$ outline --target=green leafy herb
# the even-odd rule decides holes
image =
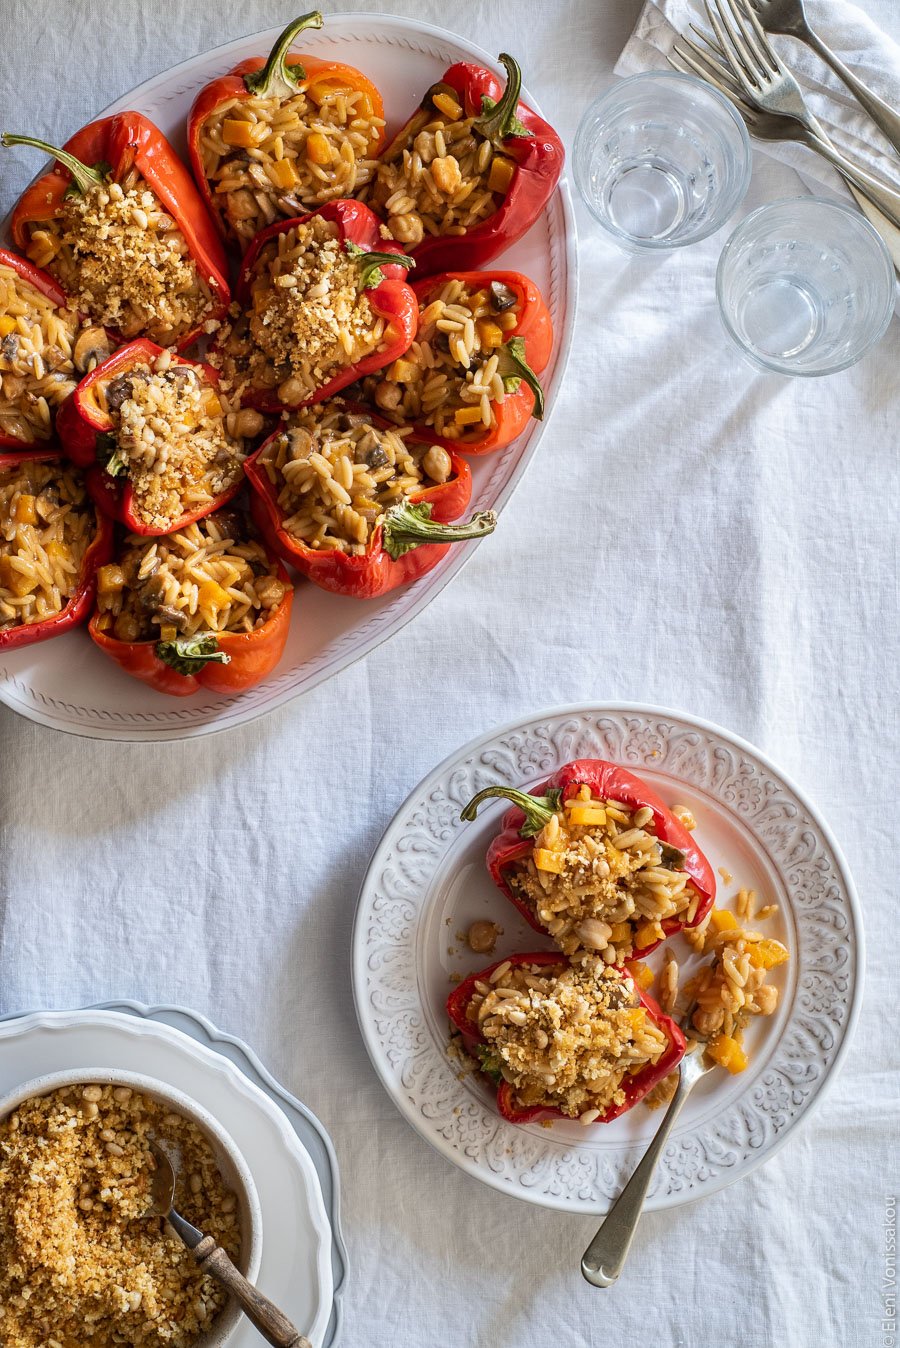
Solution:
[[[476,1044],[475,1053],[480,1063],[481,1071],[490,1078],[499,1086],[503,1078],[498,1059],[490,1047],[483,1044]]]
[[[409,270],[416,265],[414,259],[402,253],[370,252],[348,239],[345,243],[345,252],[358,262],[360,270],[358,286],[359,291],[375,288],[383,282],[384,277],[381,267],[385,265],[399,265]]]
[[[110,433],[103,433],[97,436],[96,445],[96,457],[107,473],[114,477],[119,476],[127,472],[127,461],[119,447],[114,434]]]
[[[201,634],[188,637],[180,637],[170,641],[160,641],[156,643],[155,650],[156,655],[178,673],[186,676],[196,674],[208,663],[230,664],[230,656],[220,650],[216,636],[212,634]]]

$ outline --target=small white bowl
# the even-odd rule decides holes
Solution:
[[[29,1099],[50,1094],[63,1087],[88,1084],[126,1086],[163,1104],[198,1126],[210,1142],[218,1168],[227,1187],[236,1194],[241,1234],[241,1248],[238,1267],[249,1281],[254,1282],[259,1272],[262,1253],[262,1225],[260,1204],[251,1172],[236,1145],[211,1114],[187,1096],[154,1078],[140,1074],[110,1069],[83,1068],[59,1072],[33,1079],[0,1097],[0,1121]],[[194,1348],[222,1348],[243,1319],[243,1312],[232,1296],[207,1332],[195,1339]]]

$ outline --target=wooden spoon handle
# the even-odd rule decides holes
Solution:
[[[247,1316],[264,1337],[276,1348],[312,1348],[308,1339],[300,1333],[284,1314],[243,1276],[227,1255],[210,1236],[206,1236],[191,1252],[203,1272],[215,1280],[234,1296]]]

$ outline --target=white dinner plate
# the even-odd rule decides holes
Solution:
[[[608,759],[639,773],[669,805],[686,804],[697,818],[695,838],[717,872],[719,906],[743,886],[757,890],[758,904],[777,903],[780,913],[764,922],[764,932],[789,946],[791,961],[772,973],[780,994],[777,1012],[752,1024],[745,1037],[751,1063],[741,1075],[713,1071],[693,1090],[659,1162],[647,1204],[649,1211],[673,1207],[717,1190],[747,1174],[776,1151],[819,1100],[847,1050],[862,993],[863,937],[858,901],[848,868],[824,820],[794,785],[759,751],[729,732],[693,717],[638,705],[561,707],[499,728],[455,752],[419,784],[390,824],[364,876],[353,939],[354,996],[360,1025],[372,1062],[397,1106],[421,1135],[459,1168],[495,1188],[546,1207],[585,1214],[606,1212],[654,1133],[660,1117],[640,1105],[613,1123],[586,1128],[576,1121],[514,1125],[500,1118],[489,1084],[449,1057],[446,1000],[455,980],[512,953],[553,947],[523,921],[486,873],[485,852],[509,803],[485,804],[474,823],[461,823],[460,810],[478,790],[493,783],[531,787],[567,761],[588,757]],[[495,920],[504,930],[493,955],[476,957],[459,937],[477,917]],[[676,937],[648,959],[657,968],[667,948],[691,971],[686,943]]]
[[[297,1135],[275,1103],[227,1059],[166,1024],[109,1011],[83,1010],[59,1012],[39,1012],[0,1023],[0,1094],[24,1081],[60,1070],[118,1068],[152,1076],[192,1097],[219,1120],[245,1157],[257,1187],[263,1219],[263,1251],[258,1286],[318,1348],[323,1344],[333,1307],[332,1236],[316,1168]],[[261,1339],[246,1319],[229,1340],[229,1348],[258,1348]]]
[[[83,629],[48,642],[0,654],[0,700],[22,715],[53,728],[96,738],[136,741],[176,739],[209,733],[249,721],[323,682],[399,630],[435,597],[467,561],[477,541],[454,547],[437,568],[413,585],[368,601],[328,594],[309,582],[299,580],[285,655],[270,678],[239,696],[221,697],[201,691],[185,699],[156,692],[124,674],[94,646]],[[384,97],[388,137],[411,115],[425,90],[456,60],[476,61],[505,77],[495,58],[464,38],[416,20],[375,14],[328,14],[322,31],[304,33],[296,49],[356,65],[371,78]],[[490,265],[523,271],[538,284],[548,305],[555,331],[554,354],[542,377],[549,413],[564,374],[574,326],[576,285],[575,224],[566,177],[530,232]],[[280,29],[272,28],[217,48],[176,65],[127,93],[98,116],[131,108],[151,118],[185,156],[185,120],[198,89],[245,58],[268,52]],[[547,420],[534,422],[514,444],[482,459],[470,458],[473,480],[471,511],[491,508],[501,512],[534,454]],[[523,89],[523,100],[536,109],[535,100]]]

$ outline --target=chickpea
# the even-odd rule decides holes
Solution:
[[[123,611],[116,619],[113,630],[116,639],[125,642],[134,642],[139,639],[140,627],[138,620],[131,612]]]
[[[483,920],[479,920],[472,923],[467,934],[467,941],[471,950],[478,954],[488,954],[493,952],[499,931],[497,924]]]
[[[264,419],[262,415],[254,409],[244,409],[234,414],[231,430],[231,434],[238,438],[252,438],[259,434],[263,427]]]
[[[429,164],[435,155],[435,139],[433,133],[422,131],[415,138],[413,145],[415,152],[418,153],[424,164]]]
[[[763,985],[756,991],[754,1000],[760,1014],[765,1015],[771,1014],[775,1009],[778,998],[778,989],[770,985]]]
[[[411,245],[420,243],[424,236],[424,226],[420,216],[414,212],[391,217],[389,228],[395,241]]]
[[[400,405],[402,394],[400,385],[382,379],[376,387],[375,392],[375,401],[377,406],[386,411],[396,410]]]
[[[303,401],[306,392],[300,380],[296,376],[291,376],[278,387],[278,397],[281,402],[289,406],[297,406]]]
[[[439,191],[448,194],[455,192],[461,185],[462,177],[459,163],[455,157],[449,155],[442,158],[435,158],[430,166],[435,185]]]
[[[446,482],[451,473],[452,465],[450,455],[442,446],[431,446],[423,458],[422,463],[425,472],[434,482],[441,483]]]
[[[249,190],[242,188],[228,194],[228,213],[234,220],[242,220],[251,218],[258,213],[258,206],[255,199]]]

